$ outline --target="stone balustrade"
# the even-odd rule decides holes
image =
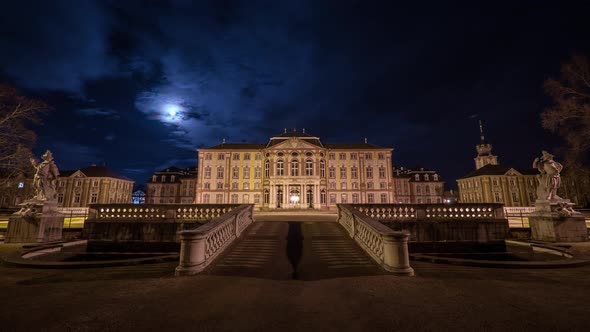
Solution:
[[[379,222],[374,220],[367,216],[365,210],[355,209],[353,204],[338,204],[338,222],[346,229],[348,233],[363,249],[368,254],[386,270],[399,275],[413,276],[414,272],[409,263],[408,243],[409,233],[405,232],[396,232]]]
[[[93,204],[89,206],[88,219],[95,221],[110,221],[114,220],[121,221],[139,221],[143,220],[147,221],[188,222],[203,221],[217,218],[231,211],[239,206],[238,204],[219,204],[215,205],[209,204],[143,204],[139,205],[135,204]]]
[[[76,216],[87,216],[89,211],[89,207],[57,207],[57,211],[67,217],[71,215]]]
[[[514,216],[527,215],[531,213],[535,212],[535,207],[523,206],[519,206],[515,207],[504,207],[504,212],[506,216]]]
[[[488,203],[463,203],[454,205],[440,204],[349,204],[350,207],[357,211],[374,220],[387,221],[406,221],[417,220],[426,221],[459,220],[485,220],[504,219],[504,210],[502,204]]]
[[[181,249],[179,266],[176,269],[175,276],[193,275],[202,271],[238,237],[253,221],[253,204],[236,206],[228,212],[222,215],[202,226],[194,230],[187,230],[180,232]]]

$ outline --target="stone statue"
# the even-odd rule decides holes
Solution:
[[[533,168],[537,168],[540,173],[537,177],[539,184],[537,190],[537,199],[551,201],[559,201],[563,200],[557,195],[557,190],[561,185],[560,171],[564,168],[560,163],[553,160],[554,156],[546,151],[542,151],[542,156],[539,158],[535,158],[533,164]]]
[[[51,152],[48,149],[42,157],[42,162],[38,163],[36,159],[32,158],[31,162],[36,171],[34,176],[33,185],[35,192],[34,200],[53,201],[56,199],[56,186],[59,173],[58,169],[55,163]]]

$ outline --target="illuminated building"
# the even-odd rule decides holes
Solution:
[[[60,176],[57,185],[57,196],[58,206],[63,207],[85,207],[89,204],[100,203],[131,203],[131,197],[134,181],[120,175],[105,167],[93,165],[92,166],[76,170],[69,171],[65,170],[60,172]]]
[[[457,180],[459,195],[459,201],[463,203],[481,202],[490,203],[503,203],[506,207],[517,206],[532,206],[536,199],[536,189],[538,184],[536,176],[539,172],[535,169],[519,169],[503,166],[498,163],[497,156],[492,154],[492,145],[485,141],[483,133],[483,128],[480,121],[480,143],[475,147],[478,154],[475,158],[475,171]]]
[[[409,169],[401,167],[393,169],[393,175],[395,191],[396,203],[426,204],[443,202],[444,188],[444,182],[442,178],[436,171],[427,169],[420,167],[413,169]]]
[[[195,199],[195,193],[197,177],[197,167],[192,167],[183,169],[176,167],[170,167],[157,172],[151,176],[147,183],[146,202],[150,204],[190,203],[194,203]]]
[[[198,149],[199,165],[197,187],[197,203],[252,203],[259,209],[294,208],[335,209],[337,203],[395,203],[392,176],[392,148],[386,148],[367,143],[322,143],[319,138],[304,132],[286,131],[282,134],[271,138],[268,143],[224,143],[211,147]]]

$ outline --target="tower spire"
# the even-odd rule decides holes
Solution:
[[[485,139],[484,135],[483,126],[481,119],[479,121],[480,137],[481,143],[484,143]]]

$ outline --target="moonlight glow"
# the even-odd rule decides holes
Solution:
[[[176,122],[181,119],[182,113],[182,107],[176,104],[165,104],[163,108],[163,112],[162,116],[164,121],[169,122]]]

